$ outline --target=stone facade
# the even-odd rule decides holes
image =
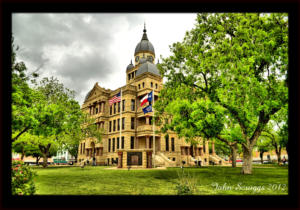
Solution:
[[[115,165],[121,168],[131,166],[149,168],[156,166],[174,166],[199,164],[206,165],[211,161],[219,164],[221,160],[214,154],[209,154],[209,147],[207,141],[204,145],[200,138],[197,146],[192,146],[183,139],[179,139],[175,133],[169,133],[167,138],[164,134],[155,134],[155,142],[153,141],[154,137],[153,126],[151,123],[153,112],[144,114],[142,108],[146,107],[148,103],[142,107],[140,105],[140,100],[147,94],[154,90],[154,103],[158,99],[158,95],[162,87],[162,78],[159,73],[154,64],[155,57],[154,48],[151,52],[147,48],[141,49],[135,51],[135,65],[131,64],[126,68],[126,85],[115,90],[106,89],[99,86],[97,82],[88,94],[81,109],[90,114],[91,117],[96,119],[98,127],[104,129],[104,135],[101,143],[97,143],[93,138],[86,139],[81,141],[78,150],[78,163],[89,160],[90,164],[95,157],[97,165]],[[109,100],[121,91],[122,89],[122,101],[109,105]],[[152,68],[140,73],[141,66],[146,64]],[[152,45],[148,40],[145,28],[142,42],[148,42]],[[214,153],[214,145],[212,145],[212,153]],[[155,130],[160,130],[156,125]]]

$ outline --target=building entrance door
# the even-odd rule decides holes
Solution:
[[[134,165],[138,165],[138,159],[139,159],[138,155],[135,155],[131,156],[131,164]]]

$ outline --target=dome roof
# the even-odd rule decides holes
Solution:
[[[128,71],[129,70],[135,67],[134,66],[132,63],[132,60],[131,63],[128,65],[126,70]]]
[[[152,44],[148,39],[146,32],[146,28],[144,28],[143,33],[144,31],[142,38],[142,39],[137,45],[135,49],[135,54],[133,55],[135,55],[140,52],[146,51],[150,51],[151,52],[155,55],[155,53],[154,48]]]
[[[160,76],[159,70],[157,69],[156,65],[152,63],[147,61],[148,62],[146,62],[142,64],[141,65],[137,71],[136,74],[136,76],[140,75],[144,73],[149,72],[154,74]]]

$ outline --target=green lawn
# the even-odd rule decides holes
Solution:
[[[35,179],[37,190],[36,194],[43,195],[142,195],[177,195],[176,186],[179,181],[178,175],[182,170],[179,168],[169,168],[166,170],[107,170],[101,166],[92,167],[90,166],[83,169],[79,167],[50,167],[45,169],[41,168],[34,168],[38,175]],[[216,166],[214,167],[190,168],[184,168],[184,173],[190,175],[196,183],[196,190],[195,194],[204,195],[252,195],[256,194],[261,195],[288,195],[288,170],[286,166],[280,166],[261,168],[253,168],[253,175],[244,175],[240,174],[241,168],[221,167]]]

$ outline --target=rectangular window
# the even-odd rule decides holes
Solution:
[[[83,153],[85,153],[85,143],[83,143]]]
[[[158,85],[156,83],[155,86],[156,90],[158,87]]]
[[[166,150],[167,151],[169,151],[169,138],[166,134],[165,138]]]
[[[110,106],[110,115],[112,115],[112,106]]]
[[[114,120],[113,123],[113,131],[117,130],[116,129],[116,120]]]
[[[140,84],[138,84],[138,89],[140,89]]]
[[[203,146],[203,153],[206,153],[206,149],[204,143]]]
[[[133,98],[131,101],[131,111],[135,111],[135,100]]]
[[[130,147],[132,149],[134,149],[134,136],[131,136],[131,140]]]
[[[116,103],[114,103],[114,114],[116,114]]]
[[[125,111],[125,100],[122,100],[122,111]]]
[[[96,108],[96,115],[98,112],[98,108]]]
[[[151,81],[151,88],[153,88],[153,83]]]
[[[122,138],[121,146],[123,150],[124,148],[124,136],[120,137]]]
[[[119,143],[119,137],[117,137],[117,149],[119,149],[119,145],[120,141]]]
[[[174,151],[175,151],[175,149],[174,138],[171,138],[171,150]]]
[[[109,139],[108,144],[108,152],[110,152],[111,148],[111,139]]]
[[[142,85],[144,89],[144,81],[142,84]]]
[[[113,138],[113,142],[112,145],[113,145],[112,148],[113,153],[115,150],[115,138]]]
[[[117,122],[118,122],[117,125],[117,129],[119,132],[120,128],[120,119],[118,119]]]
[[[118,102],[118,112],[120,112],[120,102]]]
[[[125,118],[122,118],[122,130],[126,129],[125,128]]]
[[[131,129],[135,129],[135,125],[134,124],[135,118],[131,118]]]
[[[112,122],[113,121],[109,121],[109,132],[111,132]]]

